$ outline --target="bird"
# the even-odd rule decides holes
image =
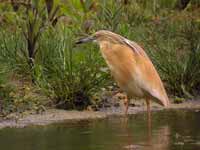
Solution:
[[[151,100],[165,107],[169,106],[170,102],[162,81],[152,62],[148,56],[145,51],[139,44],[111,31],[105,30],[99,30],[93,34],[84,38],[82,38],[76,41],[76,44],[80,44],[94,41],[93,42],[97,43],[100,47],[100,51],[108,66],[110,70],[112,75],[120,88],[126,93],[127,97],[124,101],[125,109],[125,113],[127,116],[129,103],[130,99],[135,98],[144,99],[146,102],[148,115],[150,116],[150,106]]]

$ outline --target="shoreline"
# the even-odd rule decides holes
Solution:
[[[17,118],[17,114],[15,117],[10,117],[10,119],[4,119],[0,120],[0,129],[7,128],[22,128],[30,126],[38,126],[36,125],[42,126],[61,122],[86,120],[99,119],[103,119],[107,118],[111,116],[123,116],[124,114],[124,110],[123,106],[119,106],[121,107],[110,107],[103,110],[97,111],[81,111],[71,110],[71,111],[56,109],[49,109],[44,112],[40,114],[33,114],[29,113],[24,115]],[[170,110],[187,109],[200,109],[200,101],[195,100],[197,101],[191,100],[193,101],[187,101],[183,103],[179,104],[171,104],[169,108],[164,108],[155,104],[152,105],[151,110],[152,111]],[[140,113],[145,113],[146,111],[146,106],[142,105],[144,106],[137,106],[131,107],[130,105],[129,110],[127,114],[132,115]]]

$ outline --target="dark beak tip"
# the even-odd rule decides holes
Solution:
[[[81,38],[79,39],[74,43],[78,45],[79,44],[85,43],[85,38]]]
[[[94,40],[94,38],[92,37],[88,37],[86,38],[82,38],[76,41],[75,44],[80,44],[89,42]]]
[[[83,43],[81,40],[79,40],[74,43],[77,45]]]

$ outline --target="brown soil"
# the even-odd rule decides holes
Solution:
[[[21,128],[32,125],[47,125],[53,123],[61,122],[69,120],[74,120],[72,121],[95,119],[104,118],[115,115],[120,116],[124,115],[124,108],[122,104],[121,103],[118,107],[116,106],[107,107],[95,112],[91,111],[69,111],[54,109],[49,109],[44,112],[41,114],[36,114],[29,112],[23,114],[17,115],[19,114],[12,114],[10,115],[5,119],[0,120],[0,128],[10,127],[14,127]],[[157,111],[167,109],[200,109],[200,101],[189,101],[179,104],[173,104],[168,108],[164,108],[155,104],[152,105],[151,110],[153,111]],[[146,112],[146,108],[143,103],[136,103],[136,106],[131,106],[130,105],[128,114],[134,114]]]

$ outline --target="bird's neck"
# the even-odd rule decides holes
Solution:
[[[99,41],[100,49],[100,50],[105,60],[108,61],[110,53],[111,47],[112,47],[112,43],[105,41],[101,41],[100,43]]]
[[[98,42],[100,46],[100,50],[103,50],[104,51],[110,48],[111,47],[111,43],[107,41],[100,41]]]

